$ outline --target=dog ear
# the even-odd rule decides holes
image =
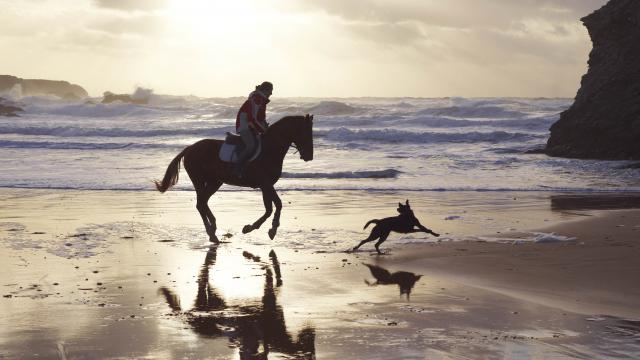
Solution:
[[[399,208],[401,208],[405,205],[403,205],[399,202],[398,204]]]
[[[409,207],[410,205],[409,206],[409,201],[407,198],[406,202],[406,206]]]

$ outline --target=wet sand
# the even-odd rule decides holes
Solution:
[[[282,194],[284,213],[277,239],[271,242],[265,233],[270,225],[245,236],[239,230],[262,213],[260,195],[254,192],[222,192],[210,201],[219,223],[218,236],[227,240],[218,246],[210,246],[202,229],[191,192],[172,192],[162,195],[150,192],[23,190],[1,189],[0,194],[0,330],[0,358],[262,358],[396,359],[501,358],[634,358],[640,354],[640,319],[639,248],[640,212],[620,199],[539,194],[412,194],[339,192]],[[383,246],[387,254],[379,256],[366,246],[356,253],[342,253],[367,235],[362,226],[368,219],[394,215],[394,202],[409,197],[417,216],[429,227],[441,232],[443,241],[393,234]],[[530,239],[532,229],[577,238],[571,241],[548,243],[521,243],[518,238]],[[490,235],[493,242],[476,241]]]

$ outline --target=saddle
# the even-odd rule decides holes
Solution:
[[[219,151],[219,159],[224,162],[233,163],[238,163],[238,158],[237,154],[245,147],[244,143],[242,140],[240,135],[228,132],[226,134],[225,140],[221,147]],[[249,159],[249,162],[253,161],[260,155],[262,148],[262,140],[260,136],[258,136],[256,149]]]

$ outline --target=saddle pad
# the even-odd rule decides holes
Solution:
[[[219,152],[219,159],[224,162],[237,163],[236,145],[225,143],[221,145]],[[258,138],[258,142],[255,153],[251,157],[249,160],[250,162],[256,159],[260,155],[262,148],[262,142],[260,138]]]
[[[230,162],[234,163],[237,162],[237,158],[235,155],[235,151],[236,145],[229,144],[227,143],[223,143],[219,151],[219,159],[224,162]]]

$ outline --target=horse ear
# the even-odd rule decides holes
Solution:
[[[402,208],[404,206],[399,202],[398,204],[399,208]]]
[[[409,206],[409,201],[407,198],[406,202],[406,206]]]

